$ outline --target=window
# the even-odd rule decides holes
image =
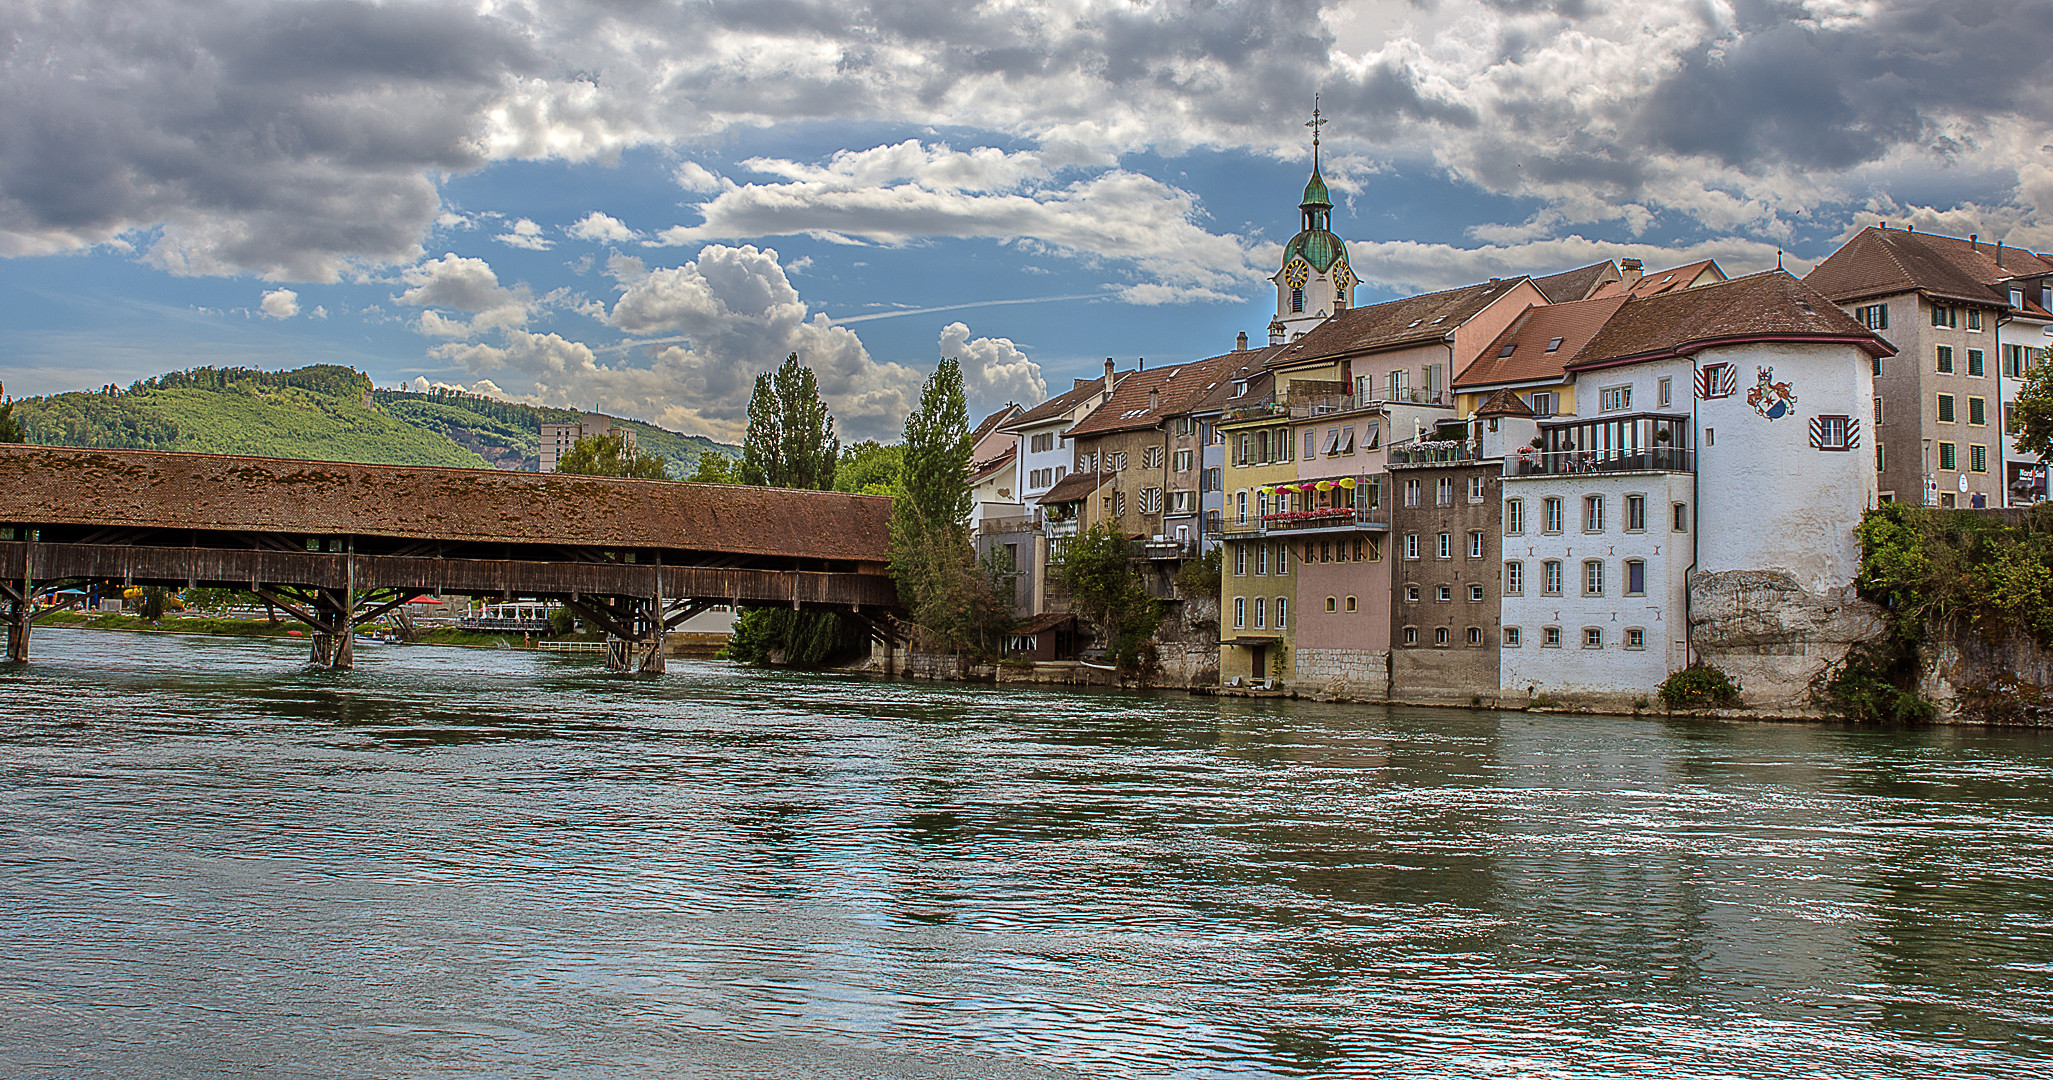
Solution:
[[[1941,441],[1939,445],[1940,470],[1952,471],[1957,469],[1956,451],[1956,443]]]
[[[1506,595],[1518,596],[1523,594],[1523,563],[1519,561],[1507,561],[1504,565],[1503,590]]]
[[[1624,648],[1628,650],[1644,650],[1644,628],[1626,628]]]
[[[1640,532],[1646,529],[1646,496],[1638,494],[1630,494],[1625,497],[1625,529],[1630,532]]]
[[[1877,378],[1881,377],[1883,373],[1883,361],[1881,356],[1875,356],[1871,358],[1871,375]]]
[[[1672,377],[1661,377],[1657,383],[1657,406],[1666,408],[1672,404]]]
[[[1452,477],[1440,477],[1436,484],[1436,505],[1443,506],[1452,506],[1454,501],[1454,485]]]
[[[1554,560],[1547,560],[1542,563],[1543,574],[1542,595],[1559,596],[1562,592],[1563,577],[1562,562]]]
[[[1550,533],[1559,533],[1563,531],[1563,500],[1558,497],[1548,497],[1543,502],[1544,515],[1543,532]]]
[[[1973,425],[1987,425],[1986,399],[1979,397],[1969,397],[1968,402],[1968,424]]]
[[[1728,397],[1735,393],[1737,388],[1737,369],[1729,363],[1706,364],[1698,373],[1698,396],[1705,400]]]
[[[1258,544],[1255,548],[1255,575],[1264,576],[1269,573],[1269,544]]]
[[[1288,601],[1286,597],[1276,597],[1275,602],[1275,628],[1281,630],[1287,628]]]
[[[1472,626],[1467,629],[1467,643],[1471,646],[1480,646],[1483,642],[1483,632],[1481,628]]]
[[[1317,561],[1324,562],[1329,562],[1333,561],[1333,556],[1330,542],[1321,542],[1319,546],[1320,553]]]
[[[1885,410],[1884,405],[1884,398],[1877,396],[1872,399],[1872,411],[1874,422],[1878,425],[1883,422]]]
[[[1986,444],[1970,444],[1969,465],[1971,472],[1984,473],[1988,471],[1988,457]]]
[[[1438,647],[1443,647],[1449,644],[1450,636],[1448,628],[1444,627],[1437,627],[1434,632],[1434,644]]]
[[[1203,490],[1209,492],[1223,490],[1223,471],[1221,467],[1211,467],[1204,470]]]
[[[1245,628],[1246,598],[1236,596],[1233,600],[1233,626],[1236,630]]]
[[[1940,393],[1937,397],[1937,418],[1939,422],[1954,422],[1956,418],[1955,399],[1953,395]]]
[[[1687,532],[1689,527],[1689,516],[1687,503],[1677,502],[1672,504],[1672,529],[1676,532]]]
[[[1479,584],[1471,584],[1469,588],[1469,600],[1472,602],[1482,602],[1485,598],[1485,591],[1484,586]]]
[[[1125,515],[1126,510],[1126,493],[1122,491],[1116,491],[1112,497],[1112,511],[1115,516]]]
[[[1316,431],[1308,426],[1304,431],[1304,456],[1308,459],[1315,456]],[[1328,440],[1326,451],[1329,455],[1334,453],[1337,445],[1338,429],[1330,429],[1328,433]]]
[[[1419,533],[1406,533],[1405,538],[1405,559],[1414,560],[1420,558]]]
[[[1255,597],[1254,602],[1254,617],[1253,626],[1257,629],[1266,628],[1267,606],[1267,597]]]
[[[1485,554],[1485,533],[1479,530],[1469,532],[1468,557],[1473,558],[1482,558]]]
[[[1968,309],[1966,313],[1967,317],[1967,329],[1971,331],[1982,331],[1983,312],[1978,309]]]
[[[1301,313],[1304,309],[1304,290],[1300,287],[1293,287],[1291,291],[1290,309],[1292,313]]]
[[[1421,597],[1419,585],[1414,584],[1410,584],[1406,586],[1406,592],[1405,597],[1407,602],[1415,603],[1419,601]]]
[[[1366,561],[1380,561],[1380,540],[1372,538],[1357,538],[1354,542],[1354,558],[1356,562],[1364,561],[1364,553],[1366,547]]]
[[[1583,587],[1583,596],[1602,596],[1604,591],[1604,563],[1600,560],[1586,560],[1583,565],[1584,574]]]
[[[1631,396],[1632,388],[1630,384],[1601,388],[1599,392],[1599,412],[1623,411],[1631,409]]]
[[[1958,311],[1950,306],[1934,304],[1931,311],[1931,325],[1935,327],[1958,328]]]
[[[1555,392],[1536,391],[1530,395],[1529,405],[1536,416],[1545,417],[1554,415],[1557,411],[1559,395]]]
[[[1438,558],[1447,559],[1452,558],[1452,546],[1451,533],[1443,531],[1438,534]]]
[[[1558,626],[1543,627],[1542,647],[1558,648],[1561,644],[1561,632]]]
[[[1243,544],[1234,544],[1234,572],[1236,576],[1247,576],[1247,546]]]
[[[1181,514],[1195,513],[1197,509],[1197,493],[1189,491],[1177,491],[1170,494],[1170,508],[1172,513]]]
[[[1238,443],[1238,453],[1234,460],[1234,464],[1238,467],[1244,467],[1252,462],[1253,443],[1251,434],[1244,433],[1239,436]]]
[[[1325,612],[1334,614],[1337,610],[1337,598],[1333,596],[1328,596],[1325,600]]]
[[[1860,307],[1856,309],[1856,318],[1863,326],[1872,330],[1888,329],[1888,308],[1887,304],[1875,304]]]
[[[1624,563],[1625,579],[1625,593],[1629,596],[1644,596],[1646,591],[1646,569],[1644,561],[1639,559],[1629,559]]]
[[[1051,451],[1053,447],[1053,433],[1044,433],[1030,436],[1030,452],[1038,453]]]
[[[1811,422],[1812,444],[1816,449],[1830,451],[1846,451],[1852,448],[1852,419],[1844,416],[1822,416],[1813,417]]]
[[[1351,595],[1346,597],[1344,602],[1346,612],[1357,612],[1357,598]]]
[[[1604,506],[1604,498],[1600,495],[1593,495],[1585,498],[1585,532],[1603,532],[1605,519]]]
[[[1936,347],[1936,370],[1940,373],[1950,374],[1954,372],[1954,358],[1952,346],[1941,345]]]
[[[1162,508],[1162,488],[1145,488],[1140,492],[1139,505],[1140,513],[1151,514],[1160,512]]]
[[[1452,602],[1453,593],[1451,585],[1442,584],[1436,587],[1436,600],[1439,602]]]
[[[1971,377],[1986,377],[1984,357],[1984,351],[1979,349],[1967,349],[1967,374]]]
[[[1468,483],[1468,501],[1472,504],[1484,502],[1486,492],[1486,476],[1479,474],[1469,477]]]
[[[1236,494],[1236,525],[1246,525],[1248,518],[1248,492],[1241,491]]]
[[[1582,648],[1587,649],[1602,649],[1602,629],[1595,627],[1589,627],[1583,629],[1582,640]]]
[[[1112,458],[1112,471],[1124,471],[1127,467],[1127,462],[1128,454],[1124,451],[1118,451],[1113,453]]]
[[[1408,626],[1403,628],[1402,633],[1402,642],[1404,645],[1411,646],[1418,644],[1418,631],[1416,627]]]
[[[1562,337],[1553,337],[1548,341],[1544,351],[1550,353],[1557,351],[1565,339]]]
[[[1290,546],[1287,542],[1277,543],[1275,558],[1276,562],[1276,574],[1281,575],[1290,574],[1291,552]]]
[[[1420,481],[1414,478],[1405,481],[1404,506],[1410,508],[1418,506],[1420,497]]]
[[[1290,428],[1283,428],[1276,432],[1277,459],[1284,461],[1290,461],[1293,457],[1293,445]]]
[[[1511,535],[1522,535],[1525,530],[1524,523],[1523,500],[1514,498],[1505,500],[1503,521],[1504,533]]]
[[[1520,628],[1507,626],[1503,628],[1503,643],[1505,647],[1515,648],[1520,647],[1521,641]]]

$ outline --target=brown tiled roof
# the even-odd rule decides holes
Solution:
[[[1550,303],[1572,302],[1589,298],[1598,287],[1608,281],[1618,281],[1619,274],[1613,261],[1607,260],[1591,265],[1531,280]]]
[[[983,419],[970,434],[969,441],[972,448],[979,443],[1002,423],[1006,422],[1023,411],[1018,404],[1008,402],[1005,406]]]
[[[1497,385],[1566,379],[1566,369],[1627,300],[1623,295],[1607,298],[1529,307],[1465,369],[1455,378],[1453,385],[1458,390]]]
[[[1111,482],[1115,474],[1111,472],[1093,473],[1078,472],[1066,476],[1038,498],[1039,504],[1046,505],[1076,501],[1086,498],[1102,484]]]
[[[1001,430],[1016,431],[1052,422],[1060,418],[1080,403],[1098,395],[1102,390],[1103,376],[1089,380],[1078,380],[1071,390],[1051,398],[1037,406],[1002,424]],[[1114,372],[1115,393],[1117,387],[1131,372]]]
[[[1239,363],[1240,354],[1230,354],[1153,370],[1137,372],[1117,384],[1112,398],[1065,433],[1072,439],[1121,431],[1155,427],[1166,417],[1180,415],[1218,385]]]
[[[1478,408],[1475,415],[1479,417],[1530,417],[1535,415],[1527,404],[1512,389],[1504,388],[1496,391]]]
[[[1010,632],[1017,635],[1028,635],[1041,633],[1074,624],[1076,620],[1075,614],[1067,612],[1046,612],[1032,617]]]
[[[1288,345],[1277,345],[1228,354],[1224,357],[1235,361],[1224,373],[1212,389],[1186,406],[1185,412],[1208,412],[1220,410],[1235,397],[1233,388],[1236,380],[1248,380],[1251,388],[1258,380],[1263,388],[1255,397],[1266,394],[1270,381],[1266,365],[1268,359],[1287,350]]]
[[[1626,295],[1637,297],[1650,296],[1685,289],[1707,270],[1714,271],[1715,280],[1727,280],[1726,276],[1713,260],[1708,259],[1664,270],[1645,273],[1628,288],[1622,279],[1602,284],[1591,294],[1592,298]]]
[[[969,483],[974,484],[980,482],[995,473],[1012,466],[1016,457],[1017,447],[1015,443],[1007,447],[996,456],[984,462],[972,463],[970,470]]]
[[[1842,303],[1917,289],[1939,298],[1986,304],[2007,304],[2007,290],[2000,284],[2013,278],[2053,273],[2053,260],[2016,248],[2001,248],[2002,265],[1997,265],[1998,247],[1953,237],[1872,227],[1863,230],[1805,275],[1805,283],[1836,302]]]
[[[1315,327],[1297,341],[1283,347],[1267,364],[1273,368],[1378,349],[1437,340],[1458,327],[1526,279],[1521,276],[1341,311]]]
[[[0,446],[0,521],[57,524],[106,524],[181,530],[365,536],[535,545],[614,546],[884,562],[892,499],[843,493],[438,467],[341,464],[220,455],[17,446]]]
[[[1895,349],[1805,283],[1778,269],[1731,280],[1626,302],[1567,366],[1572,369],[1689,353],[1716,343],[1745,341],[1839,341],[1860,346],[1874,356],[1894,355]]]

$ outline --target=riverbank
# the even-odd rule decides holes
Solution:
[[[136,616],[115,613],[91,614],[72,611],[54,613],[38,621],[37,626],[128,633],[193,635],[219,637],[306,640],[307,630],[293,622],[218,617],[199,614],[170,615],[153,623]],[[556,634],[535,636],[470,631],[452,627],[438,627],[418,633],[412,640],[393,644],[446,646],[464,648],[549,651],[547,645],[586,645],[595,650],[604,646],[604,635],[595,633]],[[725,635],[694,633],[672,633],[668,653],[671,657],[710,659],[725,645]]]

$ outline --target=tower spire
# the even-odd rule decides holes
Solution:
[[[1304,125],[1312,129],[1312,143],[1314,151],[1314,170],[1318,170],[1320,162],[1320,150],[1321,136],[1320,129],[1327,121],[1322,117],[1319,105],[1319,94],[1315,91],[1315,105],[1311,120]]]

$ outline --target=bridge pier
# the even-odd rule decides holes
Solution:
[[[30,605],[26,598],[10,597],[7,605],[6,620],[8,643],[6,661],[14,663],[26,663],[29,659],[29,643],[32,624]]]

